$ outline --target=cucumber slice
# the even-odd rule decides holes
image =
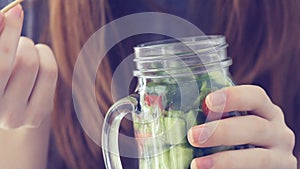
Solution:
[[[162,119],[164,120],[165,131],[164,133],[166,144],[173,145],[186,143],[186,123],[183,119],[179,118],[166,117]]]
[[[188,169],[193,158],[193,148],[189,147],[179,146],[175,146],[170,149],[170,169]]]
[[[170,151],[168,150],[164,152],[155,156],[145,158],[141,158],[139,161],[139,169],[170,169],[169,155]]]
[[[185,115],[184,119],[185,117],[186,125],[186,134],[188,130],[193,126],[197,125],[197,117],[198,113],[195,111],[192,110],[184,114]]]

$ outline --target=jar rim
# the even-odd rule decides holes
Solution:
[[[225,41],[225,37],[222,35],[204,35],[200,36],[196,36],[186,37],[175,39],[169,39],[154,41],[143,43],[136,46],[135,49],[140,49],[151,48],[168,46],[173,45],[182,45],[182,42],[191,43],[196,43],[198,42],[207,43],[218,40],[220,44],[221,43],[226,43]]]
[[[197,36],[187,37],[175,39],[169,39],[149,42],[141,44],[135,47],[134,46],[135,55],[135,59],[142,60],[150,59],[149,57],[161,56],[174,55],[191,52],[199,54],[204,54],[213,52],[221,48],[227,47],[227,44],[224,36],[222,35],[209,35],[207,36]]]

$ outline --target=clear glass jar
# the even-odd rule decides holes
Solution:
[[[120,121],[127,113],[132,113],[135,138],[138,146],[139,169],[158,169],[162,168],[179,169],[184,169],[189,168],[192,158],[203,156],[220,151],[244,148],[244,146],[222,146],[206,148],[195,148],[190,145],[187,139],[187,131],[193,126],[205,123],[210,121],[233,116],[242,115],[245,113],[237,112],[231,112],[224,114],[207,112],[203,110],[203,102],[206,95],[211,92],[224,87],[234,85],[231,79],[227,68],[232,64],[232,60],[227,56],[226,52],[227,44],[223,36],[200,36],[198,37],[191,37],[174,40],[168,40],[152,42],[140,45],[135,48],[135,61],[138,69],[133,73],[138,79],[137,93],[120,100],[111,107],[106,116],[102,136],[102,143],[105,162],[107,168],[122,168],[121,163],[118,156],[113,155],[112,151],[118,152],[118,144],[115,144],[118,139],[117,133],[111,134],[112,128],[116,129],[119,127]]]

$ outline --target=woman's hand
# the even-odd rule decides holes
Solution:
[[[23,127],[38,127],[52,111],[54,94],[57,76],[57,66],[52,52],[48,46],[39,44],[35,45],[31,39],[23,37],[20,38],[21,28],[22,30],[23,12],[20,5],[8,12],[5,16],[1,13],[2,23],[0,27],[1,32],[0,39],[0,129],[13,129]]]
[[[284,119],[284,115],[281,109],[277,106],[273,104],[262,88],[256,86],[244,85],[245,86],[228,87],[210,94],[205,101],[209,109],[214,112],[247,111],[251,112],[251,115],[235,117],[210,122],[204,125],[196,126],[191,129],[188,134],[189,142],[196,147],[206,147],[222,145],[237,145],[250,144],[256,146],[256,148],[226,151],[199,158],[193,160],[191,165],[193,169],[268,169],[297,169],[297,160],[293,154],[293,150],[295,142],[295,138],[294,134],[286,125]]]
[[[49,47],[41,44],[35,45],[31,39],[20,36],[23,19],[23,12],[22,7],[18,5],[5,14],[0,13],[0,168],[9,169],[14,169],[18,168],[27,169],[41,169],[46,168],[48,148],[48,144],[50,129],[50,114],[52,110],[54,101],[53,100],[57,76],[57,68],[54,56]]]

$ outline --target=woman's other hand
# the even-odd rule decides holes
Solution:
[[[23,19],[23,12],[22,7],[18,5],[5,14],[0,13],[0,92],[0,168],[11,169],[21,168],[24,169],[45,169],[47,162],[48,144],[50,129],[50,114],[53,108],[53,101],[57,77],[57,66],[51,49],[45,45],[40,44],[36,45],[30,38],[20,37]]]
[[[189,132],[188,138],[191,144],[196,147],[207,147],[223,145],[238,145],[249,144],[257,147],[247,149],[226,151],[203,157],[194,159],[191,165],[193,169],[255,169],[259,168],[268,169],[297,169],[297,160],[293,154],[293,150],[295,142],[295,134],[286,126],[284,119],[284,115],[282,111],[277,105],[273,104],[263,89],[259,87],[250,85],[244,85],[242,86],[228,87],[210,94],[205,101],[209,109],[213,112],[248,111],[251,115],[228,118],[207,123],[208,124],[193,127]]]
[[[48,46],[40,44],[36,45],[30,38],[20,37],[23,19],[23,12],[21,6],[19,5],[5,14],[1,14],[0,20],[2,20],[0,28],[1,33],[0,38],[0,129],[13,129],[23,127],[38,127],[52,111],[54,94],[57,76],[57,66],[52,52]]]

